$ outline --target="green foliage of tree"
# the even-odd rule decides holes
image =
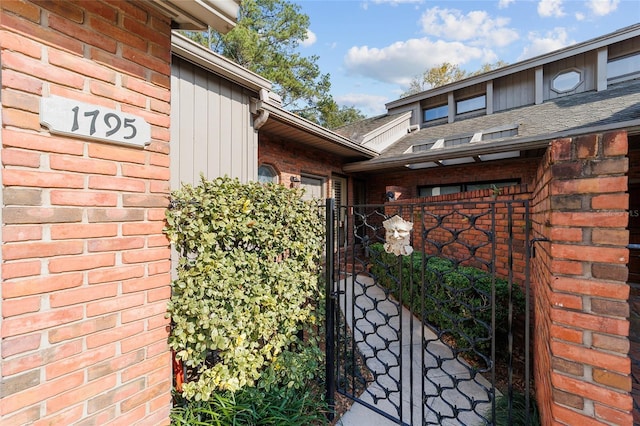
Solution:
[[[348,124],[356,117],[363,117],[359,111],[352,107],[331,107],[335,102],[329,93],[331,85],[329,75],[321,72],[317,63],[319,57],[315,55],[304,57],[298,50],[299,45],[306,38],[309,25],[309,17],[300,12],[300,6],[283,0],[242,0],[236,27],[226,34],[221,34],[214,31],[204,32],[183,32],[186,36],[271,81],[275,92],[282,98],[282,107],[327,127]]]
[[[284,387],[300,388],[318,372],[322,358],[315,331],[319,320],[318,301],[322,294],[318,281],[318,267],[323,247],[323,226],[316,206],[301,199],[302,191],[273,184],[263,185],[256,182],[244,184],[226,177],[210,181],[203,178],[198,186],[185,185],[171,194],[171,207],[168,211],[166,233],[181,255],[168,309],[172,323],[169,344],[194,378],[183,385],[183,396],[188,399],[208,401],[214,391],[236,391],[245,387],[271,388]],[[307,333],[306,338],[301,339],[301,333]]]
[[[274,90],[281,96],[284,108],[295,108],[301,105],[313,104],[328,94],[330,87],[329,74],[322,74],[317,64],[318,58],[315,54],[306,58],[297,51],[298,46],[306,38],[309,25],[309,17],[300,12],[300,6],[283,0],[242,0],[236,27],[226,34],[210,31],[206,33],[187,32],[187,36],[244,67],[270,80],[274,85]]]
[[[507,65],[507,63],[502,61],[498,61],[494,63],[484,63],[481,68],[473,72],[468,72],[460,68],[459,65],[446,62],[428,69],[420,76],[415,77],[410,83],[408,90],[403,93],[400,97],[406,97],[429,89],[438,87],[458,81],[463,79],[481,74]]]
[[[298,112],[301,116],[320,125],[329,129],[335,129],[342,126],[365,119],[367,117],[360,111],[352,106],[340,106],[330,97],[326,97],[318,103],[315,107],[304,110]]]
[[[477,70],[468,74],[469,77],[479,75],[508,65],[508,63],[504,61],[500,60],[499,61],[492,63],[485,63]]]

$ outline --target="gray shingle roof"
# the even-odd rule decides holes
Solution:
[[[413,145],[429,142],[439,139],[458,135],[471,134],[496,127],[513,124],[519,124],[519,135],[508,139],[514,140],[542,136],[564,131],[640,119],[640,80],[632,80],[609,86],[607,90],[598,92],[594,91],[577,94],[551,100],[538,105],[532,105],[480,116],[464,119],[454,122],[425,128],[407,135],[385,150],[378,158],[390,158],[400,156]]]

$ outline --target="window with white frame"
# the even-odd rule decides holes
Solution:
[[[555,93],[560,93],[570,92],[574,90],[581,84],[583,80],[581,71],[576,69],[572,69],[561,72],[554,77],[551,82],[551,88]]]
[[[278,174],[275,169],[271,165],[264,164],[258,167],[258,181],[261,183],[278,183],[279,179],[278,178]]]

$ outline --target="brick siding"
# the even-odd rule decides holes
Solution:
[[[502,188],[497,192],[487,189],[437,196],[408,199],[386,203],[385,214],[393,214],[394,204],[426,204],[425,213],[423,220],[427,238],[433,242],[423,242],[423,227],[415,227],[412,237],[413,245],[428,254],[443,255],[453,259],[468,259],[463,264],[486,270],[488,265],[493,263],[497,275],[504,278],[512,277],[517,283],[525,283],[525,273],[527,242],[525,233],[526,209],[524,201],[531,197],[526,184]],[[496,243],[494,252],[485,231],[495,229]],[[457,233],[454,243],[449,243],[453,238],[454,229]],[[495,209],[493,217],[487,213]],[[470,252],[469,247],[475,247],[474,253]],[[471,217],[474,223],[470,226]],[[412,220],[409,216],[406,220]]]
[[[258,161],[260,165],[264,164],[271,165],[278,174],[279,182],[288,187],[293,187],[297,184],[290,181],[291,177],[299,177],[304,174],[316,176],[325,179],[324,192],[325,198],[331,195],[331,176],[342,173],[342,166],[344,161],[341,157],[313,148],[300,146],[292,142],[261,133],[259,138]],[[348,196],[350,201],[352,197],[352,186],[349,182],[348,187],[350,192]]]
[[[553,141],[538,170],[533,194],[532,217],[534,237],[546,237],[551,241],[538,243],[535,257],[532,262],[535,319],[534,348],[536,395],[542,414],[542,424],[606,424],[629,425],[633,424],[632,410],[629,350],[629,315],[627,275],[628,212],[627,173],[628,165],[626,132],[617,132]]]
[[[101,424],[167,424],[171,400],[171,362],[167,342],[166,302],[170,294],[170,250],[162,229],[169,184],[169,145],[170,21],[145,3],[120,1],[71,1],[39,2],[7,0],[0,2],[0,43],[2,58],[3,263],[2,268],[2,398],[0,424]],[[39,122],[39,99],[53,94],[142,116],[152,125],[152,142],[145,150],[52,135]]]

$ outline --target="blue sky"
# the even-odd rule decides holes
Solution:
[[[398,0],[293,0],[310,19],[308,38],[301,44],[300,51],[305,56],[318,55],[321,72],[331,74],[332,94],[338,105],[354,106],[368,116],[385,113],[384,104],[398,98],[412,79],[431,67],[446,61],[457,64],[467,71],[474,71],[484,63],[502,60],[509,64],[603,35],[624,27],[640,22],[640,0],[478,0],[456,1]]]

